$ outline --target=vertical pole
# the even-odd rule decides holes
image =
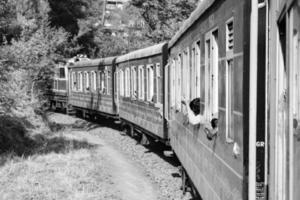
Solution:
[[[256,99],[257,101],[257,59],[258,27],[258,0],[252,0],[251,3],[250,29],[250,80],[249,103],[249,172],[248,195],[248,199],[251,200],[256,199],[256,124],[257,104]]]

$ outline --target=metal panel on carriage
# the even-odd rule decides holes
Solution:
[[[76,63],[72,66],[70,66],[70,73],[69,104],[76,108],[79,108],[84,111],[91,114],[98,114],[113,117],[117,115],[114,99],[114,95],[112,95],[114,92],[113,83],[114,79],[113,75],[115,70],[114,63],[115,57],[108,57],[110,58],[96,59],[90,60],[80,61]]]
[[[134,126],[133,127],[158,139],[164,140],[167,138],[164,132],[163,103],[163,67],[166,63],[167,48],[165,43],[132,52],[128,54],[118,57],[116,61],[118,81],[119,117],[124,121]]]
[[[168,105],[170,126],[169,131],[170,143],[187,173],[203,199],[220,199],[224,200],[243,199],[244,171],[243,141],[244,127],[244,109],[243,96],[248,94],[243,90],[245,66],[243,62],[244,36],[244,10],[245,2],[232,0],[225,1],[203,0],[176,35],[172,39],[169,43],[169,96]],[[211,140],[207,139],[203,124],[193,125],[189,124],[185,105],[180,102],[184,99],[191,100],[198,97],[201,99],[201,108],[205,110],[203,114],[208,122],[213,118],[218,118],[218,135]]]

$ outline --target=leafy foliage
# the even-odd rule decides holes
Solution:
[[[172,37],[179,28],[181,23],[186,19],[187,19],[190,14],[196,7],[199,0],[153,0],[149,1],[143,0],[132,0],[131,4],[138,9],[140,13],[147,25],[146,33],[145,35],[149,38],[156,43],[163,41],[168,40]]]

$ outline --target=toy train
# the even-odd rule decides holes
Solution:
[[[61,105],[71,112],[79,112],[85,116],[101,115],[121,120],[130,130],[170,145],[182,164],[183,190],[188,183],[203,199],[226,200],[249,199],[296,200],[300,199],[300,190],[296,187],[300,185],[300,71],[300,2],[296,0],[251,0],[203,0],[170,41],[115,57],[96,59],[82,59],[77,62],[70,62],[60,71],[66,74],[64,89],[58,89],[60,79],[56,80],[56,87],[53,91],[51,101],[53,105]],[[218,133],[208,140],[202,123],[194,125],[188,122],[186,105],[182,104],[182,100],[190,101],[200,97],[201,116],[207,121],[218,119]]]

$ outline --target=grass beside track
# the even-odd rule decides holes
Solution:
[[[67,135],[62,132],[58,132],[44,138],[42,144],[28,155],[19,157],[13,154],[1,154],[2,160],[6,160],[0,167],[0,200],[7,200],[62,200],[103,199],[120,199],[118,196],[118,191],[114,191],[114,183],[110,181],[110,171],[105,163],[106,159],[97,145],[91,144],[84,140],[78,140],[70,135]]]

